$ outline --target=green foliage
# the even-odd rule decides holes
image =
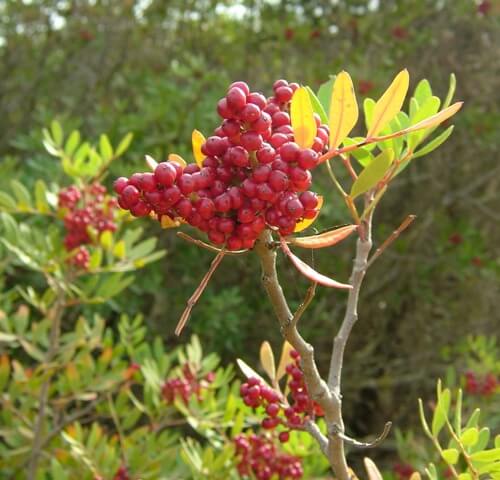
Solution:
[[[455,478],[464,479],[478,479],[483,475],[488,475],[490,479],[500,478],[500,435],[490,442],[490,428],[478,426],[480,409],[475,410],[466,422],[462,417],[462,389],[457,390],[455,403],[451,406],[451,390],[442,388],[438,381],[437,392],[437,401],[432,418],[432,424],[430,428],[425,416],[422,400],[419,400],[420,416],[424,430],[435,446],[441,457],[452,473]],[[439,479],[435,466],[431,463],[426,470],[427,475],[433,480]]]

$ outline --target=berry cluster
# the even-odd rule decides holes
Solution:
[[[113,480],[130,480],[131,478],[127,469],[125,466],[120,466],[115,474],[113,478]]]
[[[318,204],[317,194],[307,190],[311,185],[311,170],[316,167],[328,141],[328,127],[321,124],[319,116],[315,116],[317,127],[317,135],[311,148],[300,148],[295,142],[289,113],[290,101],[298,85],[284,80],[274,82],[274,95],[268,99],[258,92],[251,92],[246,82],[236,82],[231,84],[225,97],[218,102],[217,110],[223,121],[201,147],[204,158],[202,165],[192,164],[182,167],[177,163],[169,161],[158,164],[153,173],[135,173],[130,178],[120,177],[115,182],[114,188],[119,197],[119,205],[136,216],[145,216],[154,211],[159,220],[165,215],[171,218],[179,218],[206,233],[213,244],[226,246],[230,250],[252,248],[257,237],[267,225],[285,235],[291,234],[298,222],[305,218],[314,218]]]
[[[197,399],[201,401],[201,392],[204,385],[212,383],[215,379],[215,372],[208,372],[203,379],[200,379],[189,364],[185,364],[182,368],[182,377],[166,380],[162,387],[162,396],[167,404],[172,404],[176,398],[181,398],[186,405],[192,395],[196,395]]]
[[[465,391],[470,394],[484,396],[486,397],[492,395],[497,389],[500,384],[499,383],[495,375],[491,373],[486,374],[483,378],[479,378],[475,373],[471,371],[467,371],[465,374],[466,383],[465,384]]]
[[[289,429],[300,428],[307,419],[314,416],[323,415],[321,407],[309,397],[300,366],[300,357],[297,351],[292,351],[291,355],[294,361],[286,366],[286,371],[289,377],[288,385],[290,390],[290,401],[287,405],[283,398],[274,390],[266,385],[260,380],[256,378],[249,378],[246,383],[243,383],[240,388],[240,393],[245,404],[253,408],[264,407],[267,416],[262,420],[261,424],[264,429],[269,430],[275,429],[279,424]],[[289,435],[288,431],[283,431],[279,433],[279,438],[282,443],[288,441]]]
[[[411,465],[404,463],[398,463],[393,466],[393,470],[398,480],[409,480],[412,475],[415,471],[415,470]]]
[[[299,458],[279,451],[276,445],[270,437],[261,435],[251,434],[247,435],[239,434],[234,440],[237,455],[239,456],[238,471],[241,477],[245,477],[250,476],[259,480],[268,480],[272,478],[279,478],[280,480],[291,479],[300,479],[303,475],[303,469]]]
[[[91,229],[99,234],[105,231],[116,231],[114,220],[114,211],[117,205],[116,199],[106,196],[106,190],[104,186],[98,183],[94,183],[79,189],[75,184],[60,191],[58,197],[58,205],[62,212],[66,233],[64,240],[64,244],[67,251],[76,250],[69,260],[71,264],[84,269],[88,268],[89,252],[84,246],[92,243]]]

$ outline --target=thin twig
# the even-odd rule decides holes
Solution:
[[[296,327],[299,320],[302,316],[310,304],[314,297],[316,289],[317,283],[313,283],[308,289],[305,297],[303,301],[299,306],[293,316],[291,323],[293,327]]]
[[[220,251],[213,260],[211,264],[209,269],[201,281],[199,285],[193,294],[187,302],[187,305],[176,327],[175,332],[176,335],[179,336],[187,322],[190,316],[191,311],[194,306],[200,297],[207,285],[212,275],[215,271],[222,260],[226,253],[225,251]]]
[[[178,237],[189,242],[213,252],[220,253],[222,250],[201,240],[194,238],[187,234],[179,231],[177,234]],[[244,250],[228,251],[224,250],[225,254],[228,255],[241,255],[249,251],[246,249]]]
[[[403,231],[407,229],[416,218],[416,215],[408,215],[398,228],[392,232],[392,233],[382,244],[375,252],[369,260],[366,268],[368,269],[381,254],[398,238]]]
[[[361,442],[348,436],[339,429],[338,428],[335,434],[343,440],[347,444],[357,448],[374,448],[381,444],[387,437],[390,431],[393,422],[386,422],[383,431],[376,439],[371,442]]]
[[[40,390],[38,414],[34,428],[33,441],[31,453],[28,466],[27,479],[32,480],[36,478],[38,463],[42,448],[43,442],[43,426],[46,414],[46,410],[49,397],[50,381],[50,375],[43,383]],[[49,314],[49,318],[51,321],[51,326],[48,349],[44,361],[45,364],[50,363],[56,355],[59,348],[60,326],[65,304],[65,292],[57,283],[54,287],[56,291],[56,298],[52,308]]]

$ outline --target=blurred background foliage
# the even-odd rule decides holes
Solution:
[[[498,328],[500,218],[498,149],[500,45],[500,6],[497,2],[464,0],[342,0],[334,1],[257,0],[237,1],[85,0],[5,0],[0,3],[0,188],[13,178],[33,186],[36,179],[65,184],[57,162],[43,151],[41,129],[56,117],[68,131],[77,127],[87,139],[105,132],[115,144],[129,131],[135,135],[127,154],[112,164],[106,182],[144,167],[144,153],[163,160],[170,151],[190,157],[190,134],[194,127],[208,135],[217,124],[215,105],[231,81],[243,79],[254,89],[269,93],[274,80],[281,77],[317,88],[330,74],[346,69],[353,77],[359,99],[367,95],[377,97],[400,69],[408,67],[415,86],[420,78],[428,78],[439,97],[446,93],[450,71],[457,75],[457,98],[466,101],[450,141],[427,158],[414,162],[407,174],[396,181],[375,215],[375,240],[379,245],[409,212],[417,214],[417,221],[375,265],[367,277],[361,300],[360,319],[350,341],[345,364],[345,417],[351,433],[361,438],[378,430],[388,418],[401,428],[417,422],[416,397],[433,388],[435,377],[444,376],[450,365],[460,375],[468,368],[461,346],[470,333],[489,335]],[[255,358],[264,335],[274,345],[281,345],[279,330],[260,287],[257,261],[250,256],[227,258],[194,311],[187,333],[179,340],[173,337],[174,326],[212,257],[147,220],[142,226],[168,251],[164,258],[137,273],[135,282],[112,302],[92,308],[112,324],[122,314],[143,314],[151,335],[159,335],[172,347],[197,332],[206,351],[217,351],[225,362],[239,356],[250,362]],[[333,336],[343,311],[345,295],[321,289],[302,324],[303,334],[317,347],[319,366],[326,371]],[[316,189],[329,200],[318,222],[319,229],[345,222],[349,216],[325,175],[315,175]],[[347,279],[353,247],[348,242],[335,250],[315,254],[314,262],[319,270]],[[282,280],[292,304],[300,302],[307,285],[285,261],[280,264]],[[3,284],[15,282],[15,271],[4,276]],[[384,447],[393,452],[394,444],[389,440]]]

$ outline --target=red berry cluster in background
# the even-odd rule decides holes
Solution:
[[[120,177],[115,182],[114,188],[119,197],[119,205],[136,216],[145,216],[154,211],[160,221],[165,214],[172,218],[179,218],[208,234],[209,241],[217,245],[225,245],[231,250],[252,248],[258,236],[267,225],[285,235],[292,234],[297,223],[305,218],[315,218],[318,201],[316,194],[308,190],[311,185],[311,170],[317,166],[320,155],[328,144],[329,127],[320,124],[320,118],[316,115],[317,135],[311,148],[300,148],[294,141],[289,112],[291,98],[299,85],[278,79],[273,85],[274,95],[267,99],[262,94],[250,91],[246,82],[236,82],[230,85],[226,96],[218,102],[217,110],[223,121],[200,148],[205,157],[201,167],[192,163],[184,167],[170,161],[159,163],[153,173],[135,173],[130,178]]]
[[[127,468],[124,466],[120,466],[113,478],[113,480],[131,480],[131,478],[129,475]]]
[[[201,394],[203,386],[212,383],[215,379],[215,372],[209,372],[201,379],[189,364],[185,364],[182,368],[182,376],[177,378],[170,379],[165,382],[162,387],[162,394],[163,398],[167,404],[172,404],[176,398],[181,398],[184,403],[187,404],[192,395],[196,395],[197,399],[201,401]]]
[[[415,469],[410,465],[408,464],[398,463],[393,466],[393,470],[398,480],[406,480],[410,479],[410,478],[415,471]]]
[[[105,231],[115,231],[114,214],[117,204],[116,198],[106,196],[106,188],[97,182],[82,188],[73,185],[60,191],[58,197],[58,204],[63,213],[64,224],[66,229],[64,244],[67,251],[76,250],[69,260],[71,264],[84,269],[88,268],[89,252],[83,245],[93,244],[90,229],[99,234]]]
[[[300,365],[300,357],[297,351],[292,351],[291,356],[295,360],[286,367],[286,371],[289,377],[288,386],[290,390],[290,400],[288,405],[280,394],[257,378],[252,377],[240,386],[240,393],[245,404],[253,408],[264,407],[266,416],[261,423],[262,427],[267,430],[271,430],[281,425],[289,429],[300,428],[306,420],[312,417],[323,415],[321,407],[309,397]],[[283,431],[279,433],[279,438],[282,443],[288,441],[289,435],[288,431]]]
[[[279,451],[276,445],[270,437],[262,435],[250,434],[249,435],[239,434],[234,440],[237,455],[239,456],[238,471],[241,476],[255,478],[259,480],[268,480],[272,478],[279,478],[280,480],[291,479],[300,479],[303,475],[303,469],[299,458]]]
[[[496,377],[493,373],[489,373],[481,378],[478,375],[471,371],[467,371],[465,374],[465,391],[470,394],[482,396],[489,396],[495,393],[495,392],[500,385]]]

